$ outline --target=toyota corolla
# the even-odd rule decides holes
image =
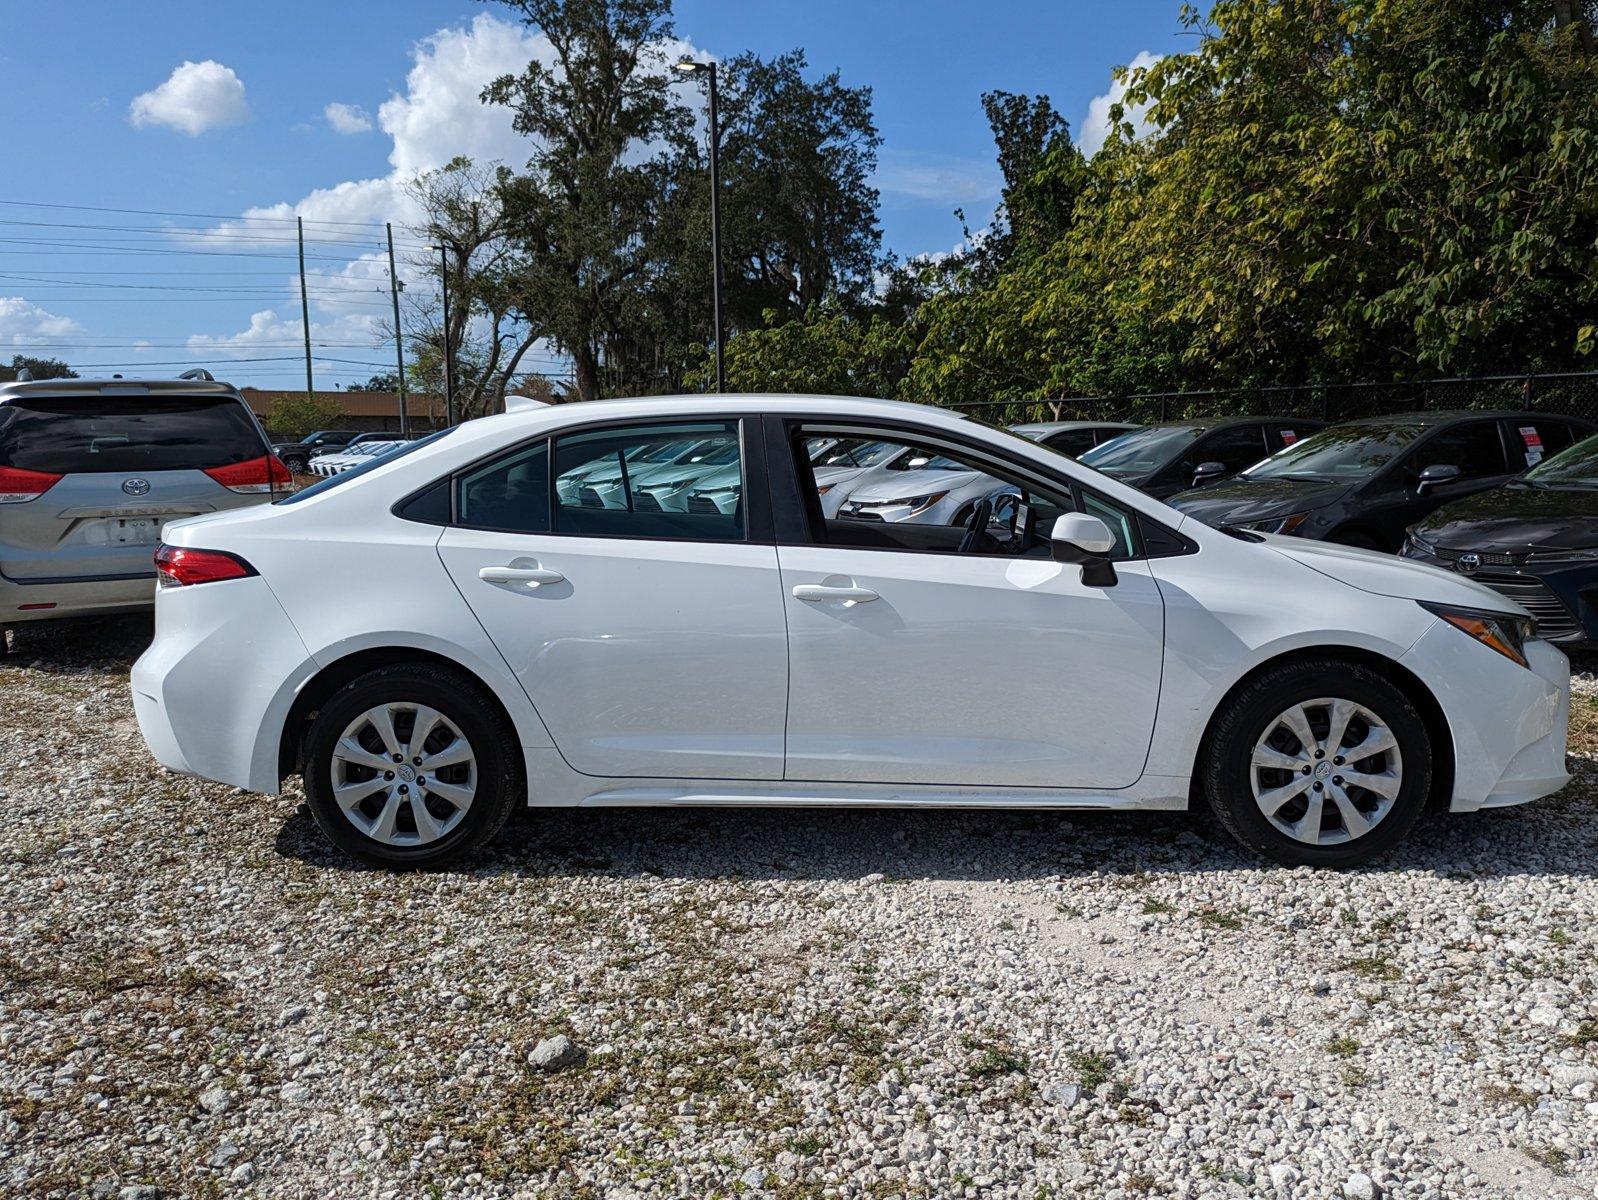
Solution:
[[[1177,810],[1205,802],[1244,846],[1280,862],[1337,867],[1390,850],[1429,809],[1463,812],[1530,801],[1564,786],[1569,664],[1511,600],[1456,574],[1357,549],[1208,527],[1050,450],[943,410],[873,400],[752,396],[586,403],[484,417],[405,447],[275,504],[177,522],[158,551],[157,637],[132,672],[138,721],[156,757],[170,768],[269,794],[299,773],[315,819],[334,843],[364,860],[398,867],[446,864],[491,839],[515,807],[681,805],[944,806],[1076,810]],[[869,439],[929,451],[1007,486],[1005,505],[978,500],[962,525],[852,520],[823,514],[807,447],[824,437]],[[640,452],[691,438],[736,445],[741,501],[729,507],[586,506],[564,481],[616,464],[622,489]],[[929,693],[929,676],[960,683]]]

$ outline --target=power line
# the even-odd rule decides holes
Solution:
[[[172,216],[193,219],[220,220],[247,220],[278,223],[293,224],[296,218],[284,217],[250,216],[137,209],[0,199],[0,205],[11,207],[20,207],[92,212],[105,212],[126,215],[157,216]],[[340,226],[363,228],[381,226],[382,222],[353,222],[304,218],[307,224]]]

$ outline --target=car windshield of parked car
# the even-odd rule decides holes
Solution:
[[[1522,481],[1535,487],[1589,490],[1598,490],[1598,436],[1592,436],[1580,442],[1531,469],[1522,477]]]
[[[386,452],[369,456],[357,466],[330,476],[319,482],[274,502],[278,504],[291,504],[321,494],[334,487],[341,486],[377,468],[414,452],[437,441],[452,432],[454,427],[449,427],[409,442],[393,443]]]
[[[1242,472],[1242,478],[1249,480],[1280,479],[1301,479],[1319,481],[1343,481],[1367,478],[1384,467],[1407,449],[1425,430],[1425,424],[1416,422],[1388,425],[1350,424],[1328,428],[1289,446]]]
[[[203,396],[73,397],[22,397],[0,406],[0,466],[58,473],[154,472],[230,465],[262,457],[269,448],[244,405],[232,397]]]
[[[1141,429],[1113,438],[1083,453],[1078,461],[1110,476],[1137,476],[1158,470],[1196,441],[1205,431],[1203,426],[1179,425]]]

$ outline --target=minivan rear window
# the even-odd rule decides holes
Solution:
[[[0,406],[0,466],[60,474],[150,472],[223,466],[262,457],[270,450],[242,402],[225,397],[157,396],[125,397],[86,396],[17,399]]]

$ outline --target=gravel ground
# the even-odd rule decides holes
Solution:
[[[132,719],[125,672],[149,631],[138,622],[34,627],[1,666],[0,800],[0,1194],[22,1196],[420,1196],[679,1197],[1594,1196],[1598,1185],[1598,686],[1587,663],[1575,714],[1576,782],[1560,796],[1524,809],[1432,821],[1380,867],[1340,874],[1261,868],[1196,817],[1072,818],[1026,814],[658,811],[526,815],[469,871],[398,877],[359,869],[327,848],[299,803],[164,775],[147,756]]]

